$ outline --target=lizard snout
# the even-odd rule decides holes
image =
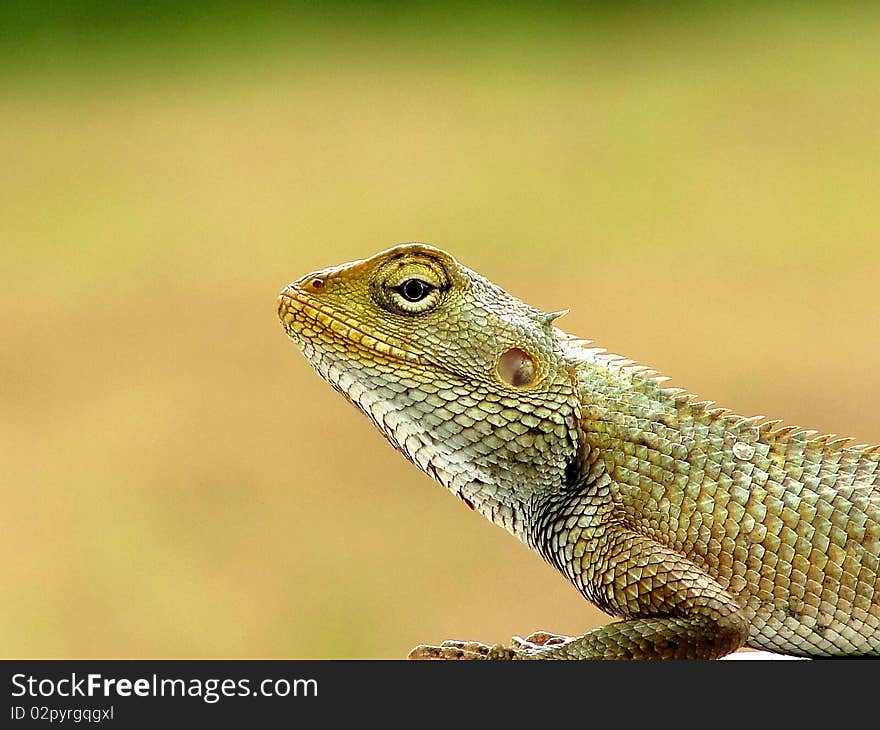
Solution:
[[[326,285],[326,277],[319,274],[310,274],[285,286],[278,296],[278,303],[279,307],[284,305],[285,300],[296,298],[298,293],[302,293],[310,295],[318,294],[323,291]]]

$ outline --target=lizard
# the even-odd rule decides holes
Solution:
[[[565,312],[544,312],[525,303],[436,247],[408,242],[361,260],[314,271],[286,286],[276,300],[282,326],[320,376],[360,410],[407,459],[486,518],[511,533],[559,570],[588,601],[618,619],[573,638],[540,631],[506,645],[457,640],[415,647],[410,659],[713,659],[745,647],[804,657],[880,655],[880,445],[870,447],[758,417],[742,417],[665,383],[660,374],[562,331],[554,323]]]

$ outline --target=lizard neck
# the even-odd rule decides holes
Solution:
[[[423,471],[488,519],[524,541],[529,542],[532,507],[542,494],[557,492],[567,477],[566,466],[574,461],[577,450],[579,410],[574,387],[569,385],[568,397],[532,394],[525,400],[486,386],[478,386],[451,378],[423,400],[419,394],[394,400],[393,428],[383,430],[387,439]]]
[[[388,441],[414,464],[491,521],[528,543],[531,510],[539,495],[557,490],[563,485],[577,453],[580,413],[577,388],[570,370],[556,372],[553,387],[511,393],[490,383],[463,379],[453,373],[395,362],[385,364],[379,357],[368,363],[337,359],[320,344],[304,343],[303,351],[321,376],[375,423]]]

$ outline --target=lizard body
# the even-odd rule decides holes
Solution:
[[[564,333],[552,324],[561,313],[544,313],[520,301],[441,250],[422,244],[404,244],[363,260],[314,272],[284,288],[278,300],[281,324],[321,376],[374,422],[392,445],[435,480],[539,553],[605,613],[624,619],[572,638],[538,632],[507,647],[455,641],[413,649],[414,658],[716,658],[744,646],[803,656],[880,655],[880,445],[870,448],[757,418],[743,418],[664,385],[658,375]]]

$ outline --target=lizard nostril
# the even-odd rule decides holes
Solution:
[[[325,280],[317,277],[310,280],[306,285],[308,289],[315,292],[319,291],[323,289],[325,285]]]

